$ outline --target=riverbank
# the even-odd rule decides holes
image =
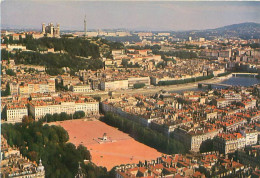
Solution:
[[[172,85],[160,86],[152,86],[154,85],[147,86],[143,87],[145,88],[136,89],[132,89],[122,90],[112,91],[112,94],[113,96],[125,94],[131,95],[138,94],[154,94],[162,90],[166,91],[171,92],[182,90],[188,90],[196,88],[198,88],[198,83],[204,82],[205,83],[210,83],[215,84],[223,82],[228,79],[232,78],[232,74],[228,74],[230,75],[220,77],[216,77],[209,79],[196,82],[189,83],[183,84]],[[109,94],[109,92],[107,91],[96,91],[92,93],[88,93],[85,95],[98,96],[104,96]]]
[[[211,79],[201,81],[197,82],[188,83],[184,84],[173,85],[161,86],[147,86],[146,88],[138,89],[121,90],[113,92],[113,95],[130,94],[128,95],[139,94],[154,94],[162,90],[170,92],[174,91],[185,90],[193,89],[198,87],[198,83],[204,82],[207,83],[211,83],[215,84],[220,83],[231,78],[232,77],[232,73],[227,76],[219,77],[215,77]]]

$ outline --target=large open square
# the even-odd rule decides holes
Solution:
[[[73,120],[57,122],[56,121],[55,125],[59,125],[63,127],[68,133],[70,138],[69,141],[77,146],[81,144],[87,147],[91,154],[92,158],[92,162],[99,166],[104,166],[109,170],[113,168],[114,166],[122,164],[137,163],[140,161],[142,161],[155,159],[163,154],[156,150],[141,143],[135,140],[127,134],[124,133],[115,128],[108,125],[100,121],[85,121],[82,119],[80,120]]]

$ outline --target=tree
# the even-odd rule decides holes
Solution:
[[[91,160],[90,152],[88,151],[86,147],[80,144],[77,148],[78,151],[82,159],[83,158],[85,160]]]
[[[9,43],[12,44],[14,43],[13,36],[9,36]]]
[[[7,82],[6,89],[5,91],[1,91],[1,96],[7,96],[11,95],[10,86],[9,82],[8,84]]]
[[[127,68],[128,64],[128,61],[130,60],[126,59],[122,59],[122,61],[121,65],[126,68]]]
[[[53,75],[63,74],[64,72],[63,67],[68,67],[72,73],[79,70],[88,69],[95,70],[103,68],[103,63],[100,59],[100,50],[98,45],[89,41],[89,40],[81,38],[70,39],[66,38],[48,38],[46,37],[38,39],[33,39],[31,35],[26,35],[26,39],[22,39],[22,45],[26,45],[27,49],[35,51],[33,52],[27,52],[23,51],[21,52],[17,52],[14,57],[16,64],[28,64],[45,66],[47,70],[46,71],[48,74]],[[66,53],[57,54],[55,53],[42,54],[38,51],[47,50],[47,48],[54,48],[55,51],[65,51]],[[7,59],[9,54],[7,51],[6,53],[2,54],[2,58]],[[108,45],[120,46],[121,45],[108,42]],[[83,57],[91,58],[89,59],[81,58]]]
[[[54,129],[56,129],[56,133],[58,136],[60,142],[67,142],[69,140],[69,136],[67,132],[66,133],[65,129],[59,126]]]
[[[101,97],[99,96],[95,96],[92,98],[100,102],[101,101]]]
[[[7,69],[6,72],[6,74],[12,76],[16,76],[16,73],[11,69]]]
[[[6,107],[4,107],[1,113],[1,119],[6,119],[7,117],[7,116],[6,113],[7,115],[6,111]]]
[[[22,123],[26,125],[28,125],[34,121],[35,120],[31,117],[33,116],[24,116],[22,119]]]
[[[5,36],[3,39],[4,44],[9,44],[9,39]]]
[[[143,83],[136,83],[136,85],[135,83],[133,87],[136,89],[141,88],[142,88],[146,85]]]
[[[37,159],[38,155],[37,152],[33,151],[30,151],[28,154],[28,156],[31,161],[35,161],[39,159]]]
[[[19,43],[22,44],[23,42],[23,40],[22,35],[19,35]]]
[[[158,132],[149,128],[144,127],[138,123],[119,116],[111,113],[105,113],[105,117],[101,120],[111,126],[116,127],[120,130],[129,134],[134,138],[140,142],[143,143],[160,151],[167,154],[180,153],[184,153],[187,151],[183,145],[183,144],[176,140],[172,138],[169,138],[161,133]]]
[[[56,121],[60,121],[61,119],[60,118],[60,114],[56,113],[54,113],[53,116],[53,120]]]
[[[67,113],[63,112],[61,113],[60,114],[60,120],[68,120],[70,117]]]
[[[73,118],[76,119],[82,118],[85,117],[85,112],[83,111],[77,111],[73,114]]]

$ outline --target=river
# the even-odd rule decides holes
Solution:
[[[223,84],[227,84],[239,86],[249,86],[260,83],[260,79],[252,77],[231,77],[231,78],[220,83]]]
[[[227,84],[237,86],[250,86],[255,84],[259,84],[260,83],[260,79],[252,77],[244,77],[240,76],[238,77],[232,77],[228,79],[221,82],[219,83],[223,84]],[[172,91],[172,93],[180,93],[186,91],[204,91],[209,88],[205,87],[201,88],[195,87],[193,88],[185,89]],[[213,84],[212,88],[214,89],[219,88],[224,88],[226,87],[215,86]]]

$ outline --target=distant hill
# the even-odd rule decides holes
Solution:
[[[235,24],[222,27],[210,30],[206,30],[207,32],[211,32],[217,35],[223,36],[224,37],[239,37],[243,39],[247,39],[260,38],[260,25],[259,23],[247,22],[245,23]]]
[[[234,24],[218,28],[214,29],[217,30],[223,31],[226,30],[231,30],[238,31],[245,30],[260,29],[260,25],[259,23],[247,22],[246,23]]]
[[[203,37],[207,39],[212,39],[216,37],[222,37],[227,38],[234,37],[238,37],[242,39],[260,39],[260,24],[258,23],[247,22],[245,23],[235,24],[217,28],[213,29],[202,30],[190,31],[176,32],[176,37],[183,38],[187,38],[190,36],[193,38]]]

